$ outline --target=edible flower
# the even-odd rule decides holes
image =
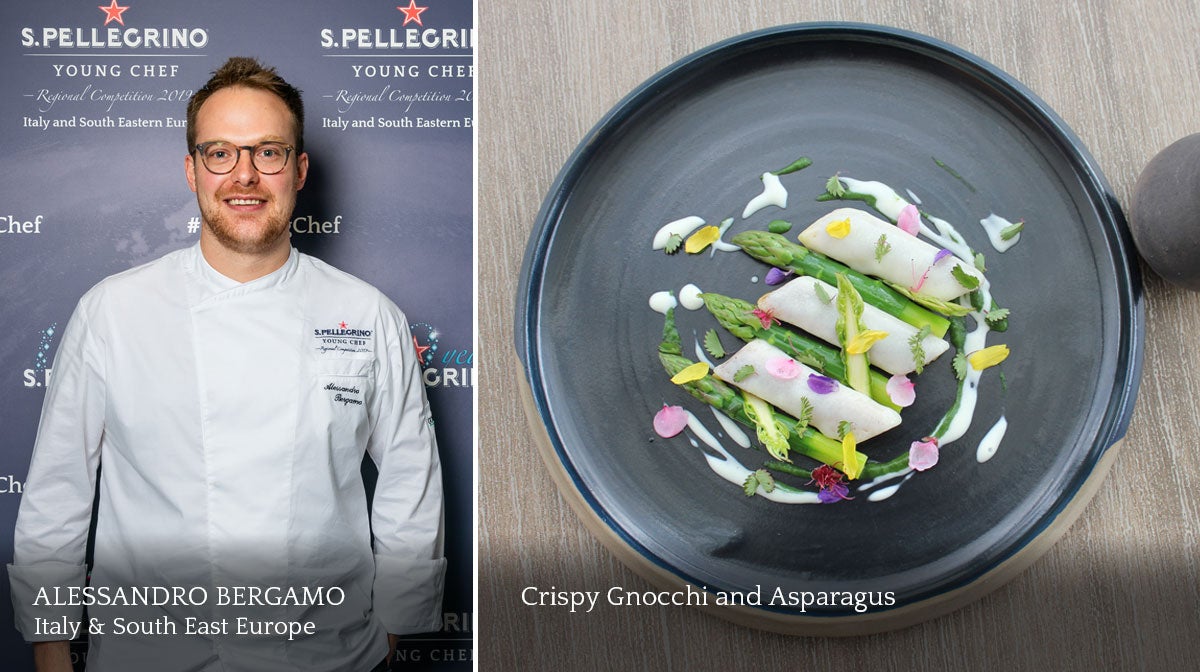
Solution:
[[[850,480],[857,478],[859,472],[858,463],[856,459],[856,440],[853,431],[847,431],[842,439],[843,465],[842,469]]]
[[[690,236],[685,243],[685,251],[690,254],[699,253],[711,244],[717,241],[720,236],[720,228],[712,225],[701,228]]]
[[[849,218],[840,220],[829,223],[826,227],[826,232],[832,237],[838,239],[843,239],[850,233],[851,223]]]
[[[775,317],[772,310],[768,309],[755,308],[751,311],[754,316],[758,318],[764,330],[769,328],[773,323],[780,324],[779,319]]]
[[[655,431],[660,437],[667,438],[673,437],[680,433],[688,424],[688,413],[680,406],[669,406],[665,404],[654,416],[653,423]]]
[[[906,233],[915,236],[919,233],[920,227],[920,222],[919,213],[917,207],[910,203],[903,208],[898,217],[897,226]]]
[[[903,408],[911,406],[915,401],[915,384],[906,375],[896,374],[889,379],[885,386],[885,390],[892,402],[896,405]]]
[[[998,364],[1005,360],[1010,353],[1007,345],[1001,344],[992,346],[973,352],[967,357],[968,361],[975,370],[980,371],[989,368]]]
[[[925,270],[921,276],[910,289],[912,292],[919,292],[928,278],[933,268],[942,260],[953,255],[951,250],[943,248],[938,251],[930,265]]]
[[[888,335],[888,332],[876,330],[865,330],[859,332],[847,345],[847,353],[853,355],[862,354],[868,352],[874,344]]]
[[[698,362],[681,370],[671,378],[671,382],[678,385],[699,380],[708,375],[709,371],[709,366],[707,362]]]
[[[790,276],[794,275],[794,271],[772,267],[767,273],[765,279],[765,284],[772,286],[781,284],[787,280]]]
[[[837,381],[829,377],[817,374],[810,374],[807,380],[809,389],[818,394],[829,394],[837,390],[838,386]]]
[[[833,503],[854,498],[848,496],[848,486],[842,482],[843,474],[827,464],[812,470],[812,477],[808,484],[815,484],[819,488],[818,498],[821,503]]]
[[[785,380],[790,380],[796,378],[802,371],[801,367],[794,359],[786,357],[778,357],[765,361],[765,367],[768,373],[777,378]]]
[[[913,285],[909,289],[914,292],[919,292],[928,278],[929,275],[932,269],[932,265],[926,269],[919,279],[917,279]],[[915,274],[915,268],[914,270],[914,276]]]
[[[935,437],[930,436],[914,442],[910,445],[909,460],[909,466],[916,471],[923,471],[932,467],[937,464],[939,456],[938,439]]]

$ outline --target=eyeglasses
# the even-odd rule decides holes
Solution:
[[[206,168],[212,173],[221,175],[230,173],[239,162],[242,149],[249,151],[252,165],[259,173],[267,175],[277,174],[283,170],[294,147],[280,142],[264,142],[251,146],[238,146],[226,141],[213,141],[197,144],[193,150],[198,152]]]

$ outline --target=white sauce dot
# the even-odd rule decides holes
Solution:
[[[671,292],[665,291],[660,291],[651,295],[649,299],[649,306],[655,311],[665,315],[667,311],[676,306],[677,302]]]
[[[703,292],[694,284],[690,283],[681,288],[679,295],[679,304],[685,308],[691,310],[701,309],[704,305],[703,299],[699,295]]]

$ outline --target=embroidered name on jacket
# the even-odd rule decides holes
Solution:
[[[328,391],[333,393],[332,400],[337,403],[345,405],[363,405],[361,390],[357,387],[339,385],[331,382],[324,386],[324,390]]]
[[[373,330],[348,328],[346,322],[341,322],[337,328],[325,329],[314,329],[315,348],[318,352],[325,353],[331,352],[350,353],[371,352],[372,346]]]

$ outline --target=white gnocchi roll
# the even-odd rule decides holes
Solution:
[[[953,274],[956,267],[982,284],[984,277],[973,265],[952,254],[943,253],[936,247],[867,212],[853,208],[839,208],[819,219],[799,234],[799,241],[807,247],[835,259],[860,272],[944,301],[950,301],[969,291]]]
[[[807,399],[812,409],[810,424],[823,434],[832,438],[838,437],[839,424],[844,421],[850,422],[856,441],[862,442],[900,424],[901,420],[899,413],[878,403],[846,385],[832,381],[810,367],[795,361],[785,353],[764,340],[754,339],[714,369],[714,376],[765,400],[787,414],[798,417],[803,414],[803,399]],[[791,360],[787,378],[776,375],[781,360]],[[752,367],[753,373],[738,375],[747,366]],[[810,376],[817,376],[816,381],[810,381]]]
[[[822,281],[808,276],[801,276],[761,297],[758,302],[758,307],[769,312],[778,319],[793,325],[835,346],[841,346],[835,329],[838,316],[836,300],[837,288]],[[874,344],[866,354],[871,364],[891,374],[907,374],[917,369],[911,340],[920,332],[917,328],[869,304],[863,304],[862,323],[867,329],[886,332],[887,336]],[[928,364],[948,350],[949,345],[945,340],[929,334],[920,342],[924,355],[921,365]],[[817,292],[819,286],[824,296]]]

